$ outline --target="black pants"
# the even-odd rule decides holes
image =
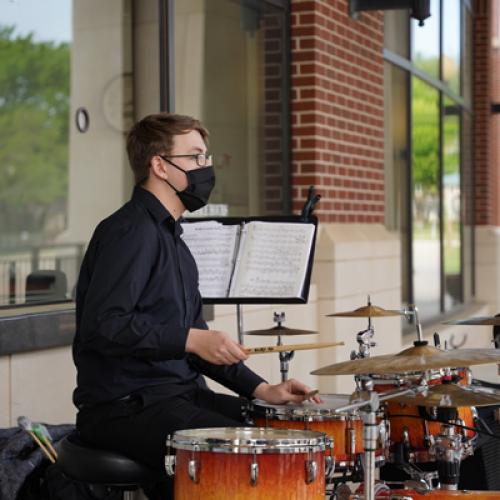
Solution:
[[[150,467],[166,480],[144,488],[150,500],[173,498],[171,480],[167,480],[164,465],[167,436],[177,430],[207,427],[232,427],[244,425],[244,418],[242,412],[242,399],[197,388],[175,397],[163,399],[146,405],[140,395],[127,400],[81,409],[77,416],[77,428],[83,440],[94,446],[117,451]]]

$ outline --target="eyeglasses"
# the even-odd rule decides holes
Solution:
[[[195,161],[198,167],[207,167],[212,165],[212,154],[198,153],[200,154],[180,155],[167,155],[169,156],[162,155],[158,155],[166,161],[170,158],[190,158]]]

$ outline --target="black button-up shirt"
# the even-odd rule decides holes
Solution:
[[[92,405],[113,400],[137,392],[150,396],[169,397],[205,384],[202,374],[206,375],[241,395],[250,397],[256,386],[264,380],[241,363],[229,366],[215,365],[185,351],[186,338],[190,327],[208,329],[202,317],[202,304],[198,286],[198,270],[189,249],[181,238],[182,228],[153,194],[142,188],[136,186],[131,200],[120,209],[99,224],[94,233],[83,261],[77,286],[76,309],[77,329],[73,347],[73,355],[77,370],[77,387],[74,393],[74,403],[78,406]]]

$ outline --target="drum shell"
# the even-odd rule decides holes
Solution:
[[[333,449],[332,453],[338,466],[343,462],[349,462],[353,461],[355,455],[363,453],[363,425],[360,417],[329,416],[317,418],[311,416],[306,419],[300,420],[291,420],[280,418],[266,417],[268,418],[255,417],[255,424],[259,426],[307,430],[311,430],[326,433],[333,441]],[[355,434],[354,450],[351,449],[350,438],[350,431]]]
[[[259,470],[257,484],[252,486],[250,480],[250,469],[255,456],[251,454],[223,453],[205,451],[197,452],[196,457],[199,462],[199,479],[198,483],[193,482],[188,474],[188,463],[192,458],[192,452],[187,450],[176,450],[176,468],[174,484],[176,500],[250,500],[254,499],[263,500],[304,500],[308,499],[315,500],[324,499],[325,491],[325,474],[324,453],[320,451],[309,453],[268,453],[256,455],[255,459]],[[318,473],[313,482],[307,484],[305,478],[305,464],[308,459],[316,460]]]

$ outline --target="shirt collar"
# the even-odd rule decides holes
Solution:
[[[149,212],[157,223],[166,223],[167,227],[177,236],[183,233],[180,223],[180,219],[176,221],[170,213],[158,199],[154,194],[140,186],[135,186],[133,191],[132,200],[140,202]]]

